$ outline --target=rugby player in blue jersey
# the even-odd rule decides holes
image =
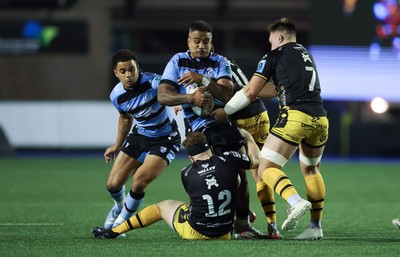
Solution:
[[[229,120],[217,121],[212,117],[201,117],[195,114],[192,109],[191,103],[199,106],[206,105],[210,98],[204,91],[207,90],[213,97],[216,107],[221,107],[229,100],[232,95],[232,83],[230,63],[225,57],[211,51],[212,47],[212,28],[206,21],[198,20],[190,25],[187,41],[189,50],[185,52],[179,52],[172,57],[165,68],[160,82],[158,94],[158,99],[162,104],[170,106],[181,105],[184,117],[193,132],[199,131],[203,133],[216,154],[221,154],[226,151],[238,151],[245,152],[243,138],[240,134],[238,129],[235,125],[231,124]],[[240,173],[242,183],[238,189],[239,197],[235,223],[235,232],[237,237],[254,239],[263,238],[267,238],[267,236],[253,228],[249,223],[249,198],[248,183],[245,172],[243,169]]]
[[[115,144],[107,149],[104,154],[105,161],[109,163],[116,157],[110,172],[107,183],[107,189],[115,204],[110,211],[104,223],[104,228],[110,228],[117,225],[130,218],[140,207],[144,199],[146,187],[161,174],[174,158],[180,147],[181,140],[176,123],[167,107],[158,103],[157,94],[160,78],[158,74],[140,71],[137,57],[133,51],[123,49],[116,52],[111,59],[115,76],[121,81],[111,90],[110,97],[112,103],[119,113],[118,129]],[[133,176],[131,189],[125,198],[125,184],[131,176]]]

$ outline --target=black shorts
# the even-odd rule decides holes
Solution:
[[[143,163],[145,158],[148,154],[156,155],[161,157],[167,161],[168,165],[175,159],[177,153],[179,152],[181,140],[179,132],[175,131],[172,135],[168,136],[154,138],[145,136],[137,133],[135,127],[127,137],[121,150],[123,152],[138,161]]]
[[[226,151],[238,151],[244,144],[244,140],[239,131],[238,127],[226,121],[221,122],[217,121],[207,126],[207,127],[200,130],[205,136],[209,144],[209,145],[213,147],[213,152],[219,155]]]

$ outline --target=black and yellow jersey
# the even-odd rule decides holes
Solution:
[[[268,53],[262,58],[258,64],[257,69],[254,75],[263,78],[267,81],[273,79],[278,94],[279,104],[281,109],[291,109],[298,110],[313,116],[326,116],[326,112],[323,106],[323,102],[320,95],[321,89],[316,66],[313,58],[306,48],[300,44],[294,43],[288,43]]]

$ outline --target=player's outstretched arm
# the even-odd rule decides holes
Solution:
[[[121,113],[119,117],[118,126],[118,130],[115,144],[112,146],[106,149],[104,156],[106,163],[110,163],[112,159],[114,159],[115,156],[118,152],[122,146],[126,138],[132,127],[133,123],[133,117],[129,114],[123,114]]]
[[[276,91],[274,83],[270,82],[268,82],[262,89],[258,94],[258,98],[259,97],[263,99],[266,99],[273,98],[277,96],[277,91]]]
[[[247,153],[251,158],[251,164],[250,168],[253,169],[257,168],[259,164],[259,157],[260,151],[258,146],[254,140],[251,134],[244,129],[239,129],[242,136],[247,146],[246,149],[247,149]]]

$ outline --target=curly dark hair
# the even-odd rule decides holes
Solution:
[[[113,57],[112,58],[112,64],[114,68],[117,66],[118,62],[124,62],[132,60],[134,60],[137,64],[138,60],[136,54],[132,51],[128,49],[121,49],[114,53]]]

